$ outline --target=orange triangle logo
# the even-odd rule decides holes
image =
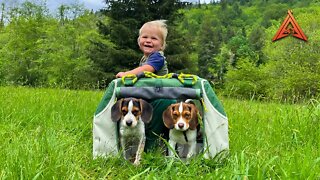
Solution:
[[[290,10],[288,10],[288,14],[287,16],[280,27],[276,34],[273,38],[272,41],[275,41],[280,39],[286,37],[291,34],[293,36],[302,40],[307,41],[307,38],[299,26],[292,14],[292,11]]]

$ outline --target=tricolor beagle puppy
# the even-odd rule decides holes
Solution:
[[[186,102],[182,102],[170,105],[163,113],[163,120],[166,127],[170,129],[169,134],[169,144],[172,148],[169,148],[169,156],[174,156],[173,148],[174,151],[177,144],[182,145],[187,145],[188,148],[187,159],[196,154],[197,137],[198,115],[198,110],[195,105],[187,100]],[[180,149],[179,152],[180,153],[184,151],[183,149]]]
[[[153,113],[153,109],[151,105],[142,99],[130,98],[119,99],[112,107],[111,112],[111,117],[114,122],[119,122],[119,129],[120,143],[123,151],[123,155],[125,159],[130,159],[134,158],[134,165],[139,165],[141,157],[141,155],[144,150],[145,143],[146,139],[145,134],[145,123],[150,123]]]

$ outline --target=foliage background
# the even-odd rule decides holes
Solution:
[[[195,158],[186,164],[176,159],[165,158],[158,152],[145,154],[142,164],[138,168],[118,157],[92,160],[92,115],[103,94],[103,91],[84,91],[80,89],[104,89],[117,71],[131,68],[137,65],[140,53],[136,44],[137,33],[141,23],[150,19],[158,19],[169,13],[158,11],[156,7],[171,7],[173,1],[163,0],[152,9],[155,13],[150,17],[142,15],[145,19],[136,19],[122,12],[112,18],[109,10],[91,12],[78,5],[60,6],[56,14],[50,14],[42,1],[34,1],[12,6],[5,3],[1,5],[0,22],[0,109],[0,179],[129,179],[168,179],[173,178],[198,179],[319,179],[319,141],[320,109],[319,100],[320,40],[320,0],[297,1],[279,0],[228,0],[206,5],[191,5],[181,4],[171,9],[173,17],[167,17],[169,26],[168,48],[166,54],[171,72],[180,72],[197,74],[211,81],[217,92],[228,97],[244,98],[249,100],[238,100],[220,96],[228,115],[229,121],[230,155],[225,162],[207,161],[202,158]],[[288,9],[292,9],[296,19],[308,38],[307,44],[290,36],[272,44],[271,40],[285,17]],[[148,9],[150,1],[124,0],[124,3],[134,2],[145,3],[143,7]],[[297,102],[302,100],[306,102],[302,104],[277,103],[280,102]],[[278,102],[258,102],[254,100],[277,100]],[[132,4],[132,14],[139,10]],[[60,90],[52,88],[65,88]]]
[[[43,1],[28,1],[14,6],[8,3],[1,3],[0,52],[0,85],[17,85],[37,87],[53,87],[75,89],[104,89],[118,71],[130,69],[138,65],[141,53],[136,42],[139,28],[145,21],[157,19],[167,19],[169,28],[168,47],[165,52],[169,66],[170,72],[196,74],[211,81],[216,90],[225,95],[238,98],[269,100],[278,100],[288,102],[295,102],[307,99],[318,97],[320,92],[320,29],[320,2],[316,0],[299,1],[275,0],[262,1],[254,0],[224,0],[207,4],[189,4],[174,0],[152,1],[130,0],[121,1],[105,0],[106,8],[96,12],[91,12],[76,4],[72,5],[61,5],[58,9],[56,14],[50,14]],[[292,9],[295,18],[308,38],[307,43],[293,37],[289,37],[275,42],[270,41],[286,16],[287,9]]]

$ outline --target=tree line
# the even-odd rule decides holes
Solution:
[[[85,9],[80,4],[68,5],[61,5],[53,16],[44,4],[27,1],[21,4],[13,6],[3,3],[1,7],[0,28],[0,85],[16,85],[40,87],[53,87],[77,89],[105,88],[117,72],[126,70],[138,66],[141,55],[137,44],[138,30],[144,22],[156,19],[166,19],[169,27],[168,46],[165,52],[170,72],[195,74],[209,80],[215,88],[225,95],[240,98],[269,99],[275,99],[283,101],[297,101],[307,98],[314,98],[319,96],[320,90],[320,69],[319,44],[320,38],[319,27],[320,3],[316,0],[299,1],[277,0],[224,0],[207,4],[193,4],[181,2],[177,0],[155,0],[151,1],[137,0],[105,0],[106,7],[95,13]],[[287,14],[287,9],[292,9],[294,16],[302,29],[308,37],[308,42],[302,41],[291,36],[275,42],[271,40]]]

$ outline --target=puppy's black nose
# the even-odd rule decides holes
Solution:
[[[133,120],[127,120],[126,123],[127,126],[131,126],[133,122],[131,121]]]
[[[184,124],[182,123],[178,123],[178,126],[181,130],[184,126]]]

